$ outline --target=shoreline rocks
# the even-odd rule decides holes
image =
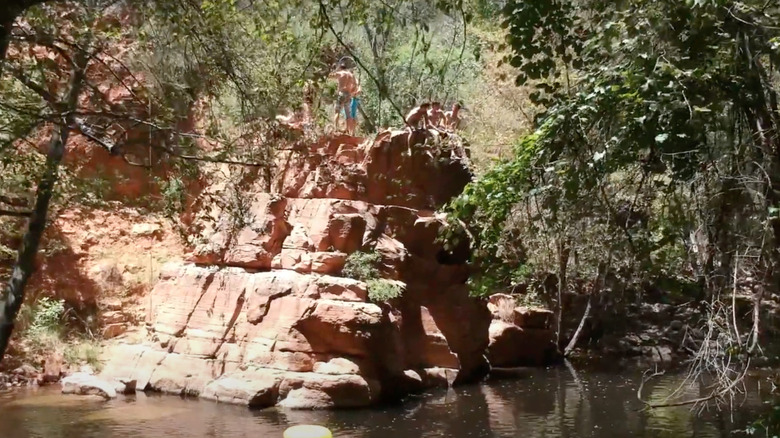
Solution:
[[[90,374],[78,372],[70,375],[62,379],[61,384],[63,394],[87,395],[98,395],[106,399],[117,398],[117,392],[115,386],[111,383],[107,381]]]

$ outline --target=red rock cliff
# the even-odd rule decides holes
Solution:
[[[243,200],[247,208],[238,224],[232,213],[211,205],[192,214],[195,245],[188,262],[167,265],[148,298],[147,341],[139,344],[121,344],[112,348],[104,375],[138,379],[138,387],[260,407],[276,405],[298,408],[360,407],[430,386],[477,379],[487,371],[486,351],[491,317],[485,302],[469,297],[465,284],[468,274],[464,261],[445,253],[435,241],[440,223],[433,211],[459,193],[471,178],[462,146],[456,137],[420,132],[413,134],[411,151],[408,132],[384,132],[371,142],[352,137],[325,138],[305,154],[292,153],[280,158],[274,194],[249,189]],[[349,253],[376,249],[382,255],[382,276],[404,287],[403,295],[386,303],[369,302],[366,284],[340,275]]]

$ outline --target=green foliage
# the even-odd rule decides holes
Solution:
[[[17,254],[17,252],[16,251],[1,243],[0,244],[0,261],[4,261],[5,262],[14,260]]]
[[[240,182],[230,182],[220,194],[220,196],[211,198],[210,201],[218,205],[222,210],[228,225],[231,230],[240,230],[255,223],[255,217],[251,210],[251,197],[246,196],[246,186]],[[262,233],[268,230],[261,230]]]
[[[374,280],[379,278],[380,273],[377,267],[381,260],[381,255],[375,251],[367,252],[357,251],[350,254],[347,258],[342,274],[347,277],[362,281]]]
[[[152,49],[144,52],[149,60],[138,62],[155,76],[168,104],[167,108],[184,105],[206,92],[213,98],[215,117],[209,120],[214,131],[239,129],[242,124],[258,118],[272,118],[279,109],[301,101],[304,83],[313,77],[322,40],[322,32],[309,24],[315,17],[316,3],[299,0],[291,2],[256,2],[249,6],[238,7],[236,0],[218,0],[182,7],[179,1],[159,1],[151,3],[145,10],[148,20],[139,33],[140,38],[152,45]],[[199,29],[197,36],[193,35],[193,29]]]
[[[42,297],[33,304],[23,306],[17,321],[23,330],[19,334],[24,350],[24,354],[29,358],[36,361],[54,352],[61,352],[66,363],[73,365],[88,364],[98,371],[102,365],[99,359],[102,348],[100,344],[96,339],[77,334],[66,332],[66,324],[65,319],[66,309],[64,301],[46,297]]]
[[[774,194],[780,186],[775,170],[764,173],[760,169],[778,169],[777,139],[761,141],[763,129],[775,129],[777,119],[766,116],[776,110],[779,51],[774,43],[780,34],[778,7],[762,1],[741,1],[728,8],[718,1],[563,2],[548,0],[537,2],[509,1],[504,10],[512,51],[511,64],[519,69],[518,83],[534,87],[531,99],[545,109],[537,117],[537,130],[518,145],[512,155],[475,181],[446,209],[455,220],[446,235],[451,239],[470,238],[479,276],[471,280],[476,293],[488,293],[523,281],[513,274],[520,266],[533,266],[539,273],[560,271],[562,262],[569,267],[569,279],[592,278],[600,265],[607,263],[625,279],[636,282],[684,274],[690,280],[705,278],[709,287],[721,287],[733,268],[733,253],[749,251],[761,260],[778,259],[778,252],[764,242],[779,240],[778,228],[770,230],[772,208],[778,203]]]
[[[439,100],[443,103],[456,101],[460,96],[460,88],[478,80],[481,66],[478,62],[478,47],[475,40],[469,37],[466,30],[471,14],[463,8],[467,6],[459,2],[426,2],[418,0],[393,0],[381,3],[364,1],[352,2],[333,1],[323,2],[325,13],[341,37],[341,42],[349,46],[349,50],[339,47],[338,52],[342,55],[352,55],[360,61],[361,67],[356,71],[362,86],[361,106],[375,126],[400,126],[405,111],[423,101]],[[328,28],[328,20],[323,16],[321,25]]]
[[[532,188],[531,170],[542,149],[539,140],[545,132],[544,128],[522,139],[515,148],[515,159],[501,162],[474,183],[467,185],[463,193],[448,204],[445,208],[452,219],[450,223],[455,225],[444,230],[444,236],[448,246],[457,246],[460,239],[469,239],[472,244],[472,256],[478,266],[476,274],[470,277],[469,284],[474,295],[485,296],[496,292],[502,285],[511,284],[513,279],[528,275],[522,244],[510,247],[502,244],[505,240],[505,223],[513,208]],[[463,223],[480,224],[471,228],[478,232],[474,235],[458,226]],[[488,270],[490,275],[481,275]]]
[[[181,178],[176,177],[172,177],[166,180],[161,183],[162,191],[163,210],[166,216],[171,217],[175,217],[183,211],[186,202],[185,195],[185,185]]]
[[[65,311],[64,301],[60,300],[55,300],[47,297],[43,297],[37,301],[32,310],[32,315],[28,331],[34,334],[51,333],[60,334],[61,330],[62,319]]]
[[[371,301],[378,303],[386,302],[399,297],[402,295],[403,291],[402,287],[387,280],[379,279],[372,279],[367,281],[368,292],[368,296]]]
[[[100,360],[100,356],[102,351],[102,347],[99,342],[93,339],[73,339],[68,341],[64,348],[63,356],[66,363],[75,365],[78,364],[86,364],[93,368],[96,372],[100,372],[103,364]]]
[[[378,266],[381,261],[381,254],[375,251],[366,252],[360,251],[356,251],[349,255],[342,271],[343,276],[362,281],[367,283],[368,295],[370,300],[377,303],[381,303],[401,296],[403,292],[403,288],[398,284],[391,281],[380,278],[380,273]]]
[[[63,327],[63,319],[65,312],[64,302],[60,300],[55,300],[47,297],[43,297],[33,304],[23,306],[19,316],[20,324],[23,329],[20,336],[26,346],[26,353],[34,357],[39,357],[61,349],[62,345]]]

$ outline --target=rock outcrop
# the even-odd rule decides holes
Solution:
[[[115,384],[90,374],[78,372],[65,377],[61,382],[62,394],[90,395],[98,395],[106,399],[117,398],[117,388]]]
[[[462,191],[470,179],[465,151],[456,137],[438,133],[397,131],[382,133],[373,142],[345,136],[323,139],[306,154],[293,153],[280,157],[275,193],[249,189],[244,198],[245,210],[239,213],[212,205],[191,214],[193,227],[199,232],[188,262],[166,264],[147,302],[147,342],[113,346],[103,375],[135,379],[139,390],[147,389],[257,407],[278,406],[307,409],[363,406],[435,385],[447,385],[479,378],[489,370],[486,354],[491,316],[484,301],[468,297],[466,260],[444,250],[435,240],[442,222],[433,211]],[[402,287],[402,295],[387,302],[370,302],[368,284],[341,276],[348,256],[356,251],[377,251],[381,256],[381,276]]]
[[[550,326],[553,320],[553,315],[551,311],[544,309],[517,305],[513,296],[504,294],[496,294],[491,296],[488,305],[493,317],[489,330],[490,342],[488,348],[488,356],[491,366],[498,368],[508,368],[526,366],[538,366],[547,365],[557,357],[557,349],[554,342],[554,333]]]

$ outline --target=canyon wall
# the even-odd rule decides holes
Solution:
[[[104,376],[137,379],[139,388],[261,407],[276,405],[298,408],[360,407],[430,387],[478,379],[490,369],[486,358],[491,314],[484,300],[468,297],[466,251],[448,252],[436,241],[441,220],[433,211],[461,192],[471,178],[464,149],[457,137],[435,132],[386,131],[371,141],[347,136],[325,138],[304,152],[290,152],[278,158],[273,194],[251,188],[241,195],[242,212],[211,204],[191,213],[194,247],[186,261],[167,264],[147,300],[146,341],[111,346]],[[371,302],[366,283],[341,276],[348,255],[357,251],[375,251],[381,255],[381,277],[404,292],[388,302]]]

